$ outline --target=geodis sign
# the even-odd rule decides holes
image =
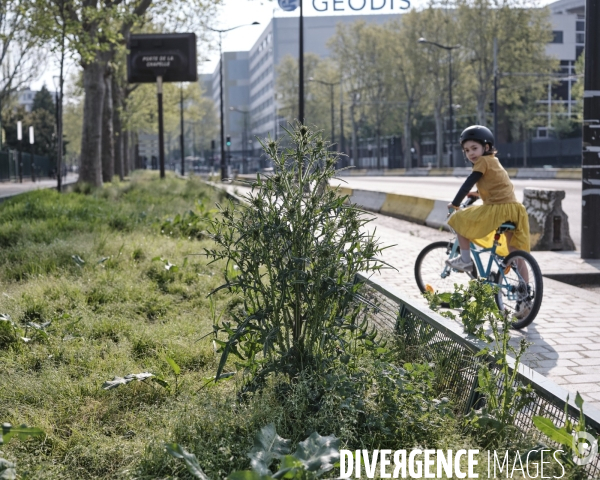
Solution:
[[[311,0],[313,9],[318,12],[353,12],[376,11],[386,12],[402,10],[406,10],[410,8],[410,0]],[[294,11],[298,6],[300,0],[278,0],[280,8],[286,11]]]

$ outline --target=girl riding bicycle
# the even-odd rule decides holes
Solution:
[[[507,248],[511,252],[517,250],[530,251],[530,241],[528,215],[525,208],[516,198],[513,185],[506,171],[495,156],[494,137],[491,131],[483,126],[473,125],[464,130],[459,138],[465,156],[473,165],[473,170],[460,189],[454,199],[448,206],[457,210],[450,218],[448,223],[457,234],[461,255],[446,261],[447,265],[458,271],[468,272],[474,269],[470,254],[470,241],[487,248],[492,242],[495,230],[502,224],[509,222],[515,225],[514,232],[505,232]],[[483,200],[483,204],[460,210],[459,206],[466,195],[477,195]],[[525,282],[528,282],[527,268],[519,269]],[[477,184],[478,194],[469,192]]]

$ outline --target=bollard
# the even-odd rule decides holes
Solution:
[[[524,191],[523,203],[528,213],[530,228],[531,246],[531,251],[562,250],[576,250],[569,233],[568,217],[562,209],[562,201],[565,197],[565,192],[561,190],[525,188]]]

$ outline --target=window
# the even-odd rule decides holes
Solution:
[[[582,46],[576,46],[576,58],[578,59],[581,54],[583,53],[584,47]]]
[[[585,34],[583,33],[576,33],[576,43],[579,44],[584,44],[585,42]]]
[[[552,43],[558,43],[562,44],[563,42],[563,31],[553,31],[553,38],[551,42]]]
[[[579,32],[584,32],[585,30],[585,22],[583,21],[576,21],[576,31]]]

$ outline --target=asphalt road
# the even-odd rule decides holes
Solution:
[[[332,180],[331,184],[346,186],[350,188],[400,194],[423,197],[438,200],[446,200],[450,202],[454,197],[458,189],[464,182],[464,178],[454,177],[343,177],[343,180]],[[581,181],[577,180],[533,179],[526,180],[512,179],[517,197],[522,202],[524,188],[528,187],[564,190],[566,194],[562,204],[564,212],[568,215],[569,221],[570,235],[579,251],[581,243]]]

